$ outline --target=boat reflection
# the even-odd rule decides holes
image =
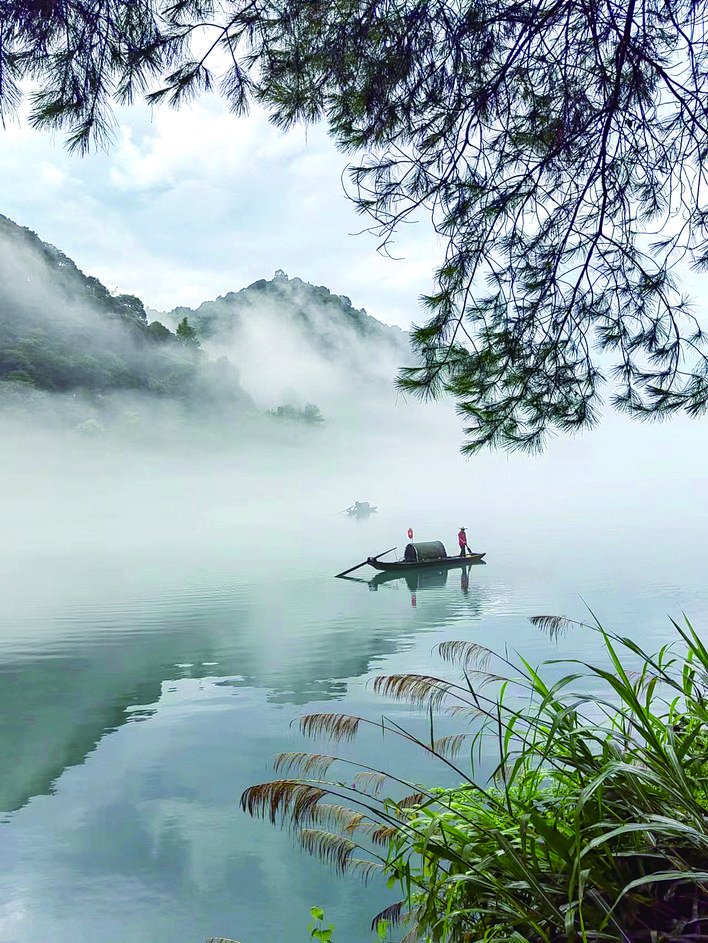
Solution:
[[[469,590],[469,574],[472,566],[486,566],[485,560],[477,560],[452,571],[447,567],[429,567],[404,571],[385,571],[379,572],[372,578],[367,580],[360,577],[343,576],[338,578],[367,584],[370,591],[376,591],[382,586],[392,583],[400,583],[403,579],[412,594],[422,590],[446,587],[451,571],[455,578],[459,573],[461,590],[466,595]]]

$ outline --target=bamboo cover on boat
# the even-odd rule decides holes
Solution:
[[[446,549],[441,541],[429,541],[410,543],[406,546],[404,553],[404,560],[408,562],[422,562],[443,559],[447,556]]]

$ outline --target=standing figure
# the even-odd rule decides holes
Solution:
[[[467,539],[465,529],[465,527],[461,527],[458,534],[458,540],[460,551],[460,556],[464,558],[467,554]]]

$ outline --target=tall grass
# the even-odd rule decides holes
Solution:
[[[291,753],[278,756],[275,771],[284,778],[249,787],[240,798],[245,811],[294,828],[304,848],[341,870],[358,870],[367,878],[379,871],[401,890],[400,900],[375,918],[402,922],[409,938],[430,941],[525,941],[555,943],[562,941],[708,941],[708,652],[690,623],[673,623],[675,639],[650,656],[635,642],[593,625],[603,652],[597,664],[574,659],[555,660],[536,669],[521,656],[500,655],[471,642],[444,642],[437,647],[442,661],[459,669],[458,680],[404,673],[375,679],[375,690],[429,712],[429,736],[419,736],[384,717],[378,722],[342,714],[311,714],[300,719],[302,733],[342,743],[369,724],[416,746],[451,769],[460,782],[453,788],[423,786],[334,753]],[[435,737],[435,716],[437,711],[451,712],[462,728],[453,736]],[[557,617],[537,617],[531,621],[554,635],[572,623]],[[493,775],[483,782],[479,769],[493,757]]]

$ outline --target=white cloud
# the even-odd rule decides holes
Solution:
[[[354,304],[380,320],[408,327],[412,320],[421,320],[417,297],[429,289],[436,260],[434,239],[426,223],[404,229],[393,249],[404,261],[392,261],[377,254],[378,239],[371,233],[361,233],[368,222],[357,214],[341,188],[345,161],[321,128],[297,128],[284,135],[258,111],[246,119],[235,119],[217,98],[207,97],[180,111],[139,107],[119,111],[115,145],[106,153],[93,153],[83,158],[67,154],[61,138],[12,124],[4,133],[0,157],[0,211],[67,253],[86,274],[95,275],[110,288],[139,295],[149,307],[162,310],[178,305],[193,306],[272,275],[276,269],[349,296]]]
[[[60,188],[66,183],[67,175],[63,169],[45,161],[40,164],[40,175],[42,182],[49,187]]]
[[[252,176],[257,165],[267,154],[272,160],[275,150],[271,145],[275,130],[268,126],[259,114],[246,121],[238,121],[224,111],[217,111],[199,104],[176,111],[164,109],[156,112],[151,125],[147,128],[125,125],[120,128],[118,144],[112,152],[111,182],[119,189],[127,191],[155,189],[162,190],[177,186],[182,180],[208,180],[223,186],[234,178]]]

